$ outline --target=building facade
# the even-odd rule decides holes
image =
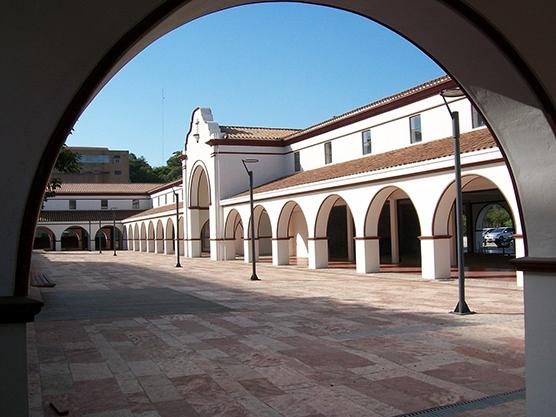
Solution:
[[[61,179],[63,183],[129,183],[129,151],[125,150],[111,150],[107,148],[97,147],[68,147],[71,151],[79,154],[79,158],[81,166],[79,172],[75,173],[67,173],[54,171],[52,176]]]
[[[266,258],[275,265],[298,264],[314,269],[340,264],[355,268],[360,273],[388,272],[393,264],[417,268],[425,279],[449,278],[455,262],[454,177],[453,147],[450,117],[439,92],[455,85],[447,76],[437,79],[302,130],[218,125],[208,107],[193,110],[183,152],[183,180],[159,186],[137,185],[144,192],[133,196],[121,194],[118,200],[109,200],[107,193],[76,197],[69,184],[44,209],[38,230],[56,235],[49,240],[56,241],[63,250],[61,228],[68,227],[71,221],[54,223],[51,219],[64,217],[56,210],[95,210],[93,218],[114,205],[118,217],[115,244],[122,249],[168,254],[180,253],[188,257],[210,256],[211,260]],[[471,265],[488,266],[523,254],[523,238],[518,206],[509,172],[502,154],[480,115],[465,97],[449,101],[450,109],[459,113],[461,126],[461,151],[466,253],[466,262]],[[505,245],[486,244],[483,238],[491,209],[506,212],[513,239]],[[255,253],[251,251],[250,212],[247,175],[243,160],[257,160],[247,166],[254,173]],[[101,227],[91,220],[79,224],[89,237],[89,249],[102,244]],[[112,242],[111,233],[104,233],[105,242]],[[123,185],[114,184],[114,190],[124,190]],[[519,271],[516,283],[523,285]]]

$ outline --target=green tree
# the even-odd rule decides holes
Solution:
[[[64,144],[61,149],[56,161],[54,168],[55,172],[66,173],[78,173],[81,167],[80,162],[80,155],[72,151],[68,146]],[[60,178],[52,177],[51,178],[46,188],[43,199],[44,201],[55,196],[56,190],[61,187],[62,182]]]
[[[138,157],[134,154],[130,152],[129,159],[130,181],[133,183],[163,183],[164,181],[153,169],[143,156]]]
[[[175,151],[172,155],[167,161],[165,166],[156,167],[152,170],[165,182],[170,182],[175,180],[181,177],[182,173],[181,155],[181,151]]]
[[[512,227],[513,225],[511,217],[506,209],[499,205],[495,205],[490,209],[485,216],[485,227]]]

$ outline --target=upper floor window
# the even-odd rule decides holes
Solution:
[[[95,154],[80,154],[79,157],[80,163],[84,163],[85,164],[89,163],[94,164],[98,164],[109,163],[111,159],[109,155]]]
[[[371,137],[371,130],[369,129],[362,132],[362,151],[363,155],[369,154],[372,152]]]
[[[421,142],[422,140],[421,119],[421,115],[416,115],[409,118],[410,126],[410,143],[414,143]]]
[[[132,208],[135,209],[139,209],[140,207],[140,203],[138,199],[133,199],[132,202]]]
[[[299,151],[295,151],[293,155],[294,155],[294,171],[297,172],[301,171],[300,159],[300,155]]]
[[[76,200],[72,199],[74,200],[69,200],[69,209],[72,210],[76,210]]]
[[[101,209],[108,209],[108,200],[101,200]]]
[[[480,127],[485,126],[485,121],[483,117],[479,111],[472,105],[471,106],[472,127],[472,128],[476,128]]]
[[[332,162],[332,146],[331,142],[327,142],[324,144],[325,160],[325,164],[328,164]]]
[[[122,173],[122,171],[120,170],[115,170],[114,173],[116,175],[121,175]]]
[[[164,203],[165,205],[168,204],[168,198],[167,200],[168,194],[164,194]]]
[[[120,162],[120,156],[118,155],[114,155],[113,157],[113,161],[115,164],[119,164]]]

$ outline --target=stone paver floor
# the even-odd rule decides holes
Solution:
[[[351,271],[309,271],[293,267],[274,267],[263,263],[258,270],[261,281],[250,282],[250,266],[239,261],[213,262],[208,259],[184,259],[180,270],[171,256],[128,252],[97,254],[98,253],[34,253],[35,264],[58,286],[40,290],[47,304],[35,323],[29,326],[29,375],[31,416],[55,416],[48,403],[70,410],[70,416],[101,417],[261,416],[315,417],[392,416],[524,388],[523,339],[523,303],[521,290],[504,287],[467,286],[468,303],[478,314],[462,317],[450,314],[457,300],[457,285],[452,282],[425,282],[417,279],[397,278],[394,274],[358,275]],[[454,410],[453,417],[490,416],[516,417],[525,415],[523,399],[474,411]]]

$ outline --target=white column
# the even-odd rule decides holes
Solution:
[[[252,245],[250,237],[249,239],[244,239],[244,263],[248,263],[252,262]],[[255,260],[258,260],[259,256],[259,240],[255,238]]]
[[[2,387],[0,387],[0,399],[2,406],[2,416],[28,416],[28,392],[27,369],[26,323],[2,323],[0,326],[0,344],[2,347],[2,354],[0,360],[0,373],[3,377]]]
[[[274,238],[272,241],[272,262],[274,266],[285,265],[289,265],[289,250],[290,238]]]
[[[328,242],[327,238],[320,238],[314,239],[309,238],[308,243],[308,269],[315,269],[326,268],[328,265]]]
[[[380,268],[380,259],[379,240],[377,236],[372,238],[356,238],[355,242],[356,250],[356,271],[363,274],[368,273],[379,272]]]
[[[523,238],[523,235],[514,235],[514,246],[516,260],[517,259],[525,256],[525,250]],[[524,275],[523,271],[518,270],[516,273],[516,284],[519,288],[524,286]]]
[[[556,342],[556,328],[554,321],[556,314],[556,304],[553,299],[556,292],[556,272],[553,258],[547,258],[547,268],[540,268],[543,272],[533,270],[524,272],[525,339],[525,375],[527,391],[527,416],[540,416],[544,417],[553,416],[556,399],[554,395],[554,382],[556,378],[556,363],[554,359]],[[543,258],[533,258],[539,260],[542,264]]]
[[[425,279],[429,279],[450,278],[450,240],[448,236],[444,237],[425,236],[420,238],[421,240],[421,259],[422,277]]]
[[[60,251],[61,249],[61,240],[57,239],[59,240],[55,240],[55,251]]]
[[[391,263],[396,264],[400,262],[399,253],[399,240],[398,227],[397,204],[397,200],[389,200],[389,216],[390,220],[391,254]]]

